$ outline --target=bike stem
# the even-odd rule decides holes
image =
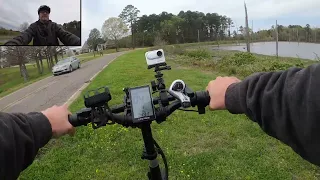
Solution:
[[[147,175],[149,179],[150,180],[163,180],[164,177],[162,177],[159,165],[159,161],[157,159],[157,152],[155,148],[154,140],[152,135],[151,126],[150,127],[151,123],[150,122],[146,122],[141,125],[141,130],[144,142],[145,152],[143,152],[142,157],[142,159],[146,159],[149,160],[149,171]]]

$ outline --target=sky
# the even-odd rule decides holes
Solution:
[[[182,10],[187,11],[187,10],[204,12],[205,13],[216,13],[230,17],[238,27],[245,24],[244,17],[244,0],[163,0],[159,1],[151,0],[94,0],[94,4],[92,0],[82,0],[82,45],[88,37],[91,29],[96,28],[100,31],[105,20],[111,17],[117,17],[126,5],[131,4],[140,10],[140,15],[159,14],[164,11],[175,14],[177,14]],[[315,26],[320,27],[320,0],[246,0],[250,24],[251,28],[253,20],[253,30],[256,31],[260,29],[267,29],[274,25],[276,20],[278,20],[278,24],[285,25],[296,24],[305,26],[308,22],[313,27]]]
[[[0,0],[0,26],[9,29],[17,30],[22,23],[27,22],[30,24],[38,20],[38,8],[42,5],[46,5],[51,8],[51,12],[49,18],[54,22],[61,24],[75,20],[80,20],[81,16],[81,0]]]

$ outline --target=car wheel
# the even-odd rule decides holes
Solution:
[[[80,62],[78,65],[78,69],[81,67]]]
[[[69,72],[72,72],[73,70],[72,66],[69,67]]]

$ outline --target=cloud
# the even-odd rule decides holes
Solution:
[[[90,0],[82,0],[82,32],[83,44],[87,38],[91,29],[96,28],[100,31],[104,21],[110,17],[117,17],[126,5],[131,4],[138,8],[141,11],[139,15],[150,14],[159,14],[164,11],[175,14],[177,14],[182,10],[187,11],[187,10],[216,13],[230,17],[238,25],[236,26],[244,25],[244,0],[200,0],[202,1],[194,0],[163,0],[159,1],[151,0],[95,0],[94,3]],[[287,22],[305,25],[307,22],[313,25],[320,25],[319,21],[315,19],[320,18],[320,0],[246,0],[250,22],[252,19],[256,25],[253,29],[265,28],[269,28],[276,19],[280,20],[279,22],[286,24]],[[264,24],[264,21],[269,22]]]
[[[17,30],[20,25],[24,22],[28,22],[30,24],[38,20],[38,10],[39,6],[43,5],[47,5],[51,8],[50,19],[55,22],[61,24],[75,20],[80,20],[80,0],[0,0],[0,26],[12,29]]]

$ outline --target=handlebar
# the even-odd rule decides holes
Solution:
[[[164,154],[160,147],[152,136],[151,124],[154,120],[158,123],[164,122],[168,116],[178,109],[188,111],[186,108],[197,106],[199,114],[205,114],[205,108],[210,102],[210,97],[208,91],[200,91],[194,92],[181,80],[175,80],[167,91],[163,78],[162,70],[169,70],[172,68],[164,63],[160,63],[153,65],[149,65],[147,69],[155,68],[157,81],[151,81],[152,93],[159,92],[159,97],[153,97],[152,100],[153,104],[152,111],[154,111],[151,116],[145,116],[142,118],[133,118],[133,110],[135,106],[132,105],[133,97],[139,97],[137,96],[133,96],[133,91],[140,88],[140,90],[145,88],[148,86],[144,86],[133,88],[124,88],[123,90],[125,93],[123,104],[116,105],[109,108],[108,103],[112,98],[109,90],[107,87],[103,87],[89,91],[84,95],[85,103],[84,101],[85,107],[73,115],[69,115],[69,121],[74,127],[83,125],[85,126],[90,123],[94,129],[111,124],[119,124],[125,127],[132,127],[141,129],[144,145],[144,149],[141,158],[149,160],[152,165],[149,166],[148,178],[152,180],[168,179],[168,165]],[[162,157],[165,167],[164,175],[162,174],[157,157],[158,152]],[[146,102],[145,100],[143,103],[149,103],[150,101],[149,96]],[[148,89],[149,93],[151,94],[150,89]]]
[[[126,111],[126,104],[122,104],[113,106],[107,111],[103,114],[99,114],[93,113],[92,108],[85,108],[72,115],[69,116],[69,121],[74,127],[79,126],[86,125],[91,122],[92,123],[99,124],[103,126],[109,123],[106,123],[111,120],[113,124],[116,123],[122,125],[126,127],[138,127],[140,123],[134,123],[133,118],[131,115],[118,114]],[[181,107],[181,102],[174,97],[168,94],[168,100],[172,103],[167,106],[155,108],[156,120],[159,123],[166,119],[168,116]],[[190,98],[191,106],[193,107],[198,106],[199,112],[201,114],[205,113],[200,111],[199,107],[203,108],[209,105],[210,99],[209,93],[206,91],[196,91]],[[155,97],[157,98],[153,98],[153,104],[156,105],[158,104],[160,97]],[[103,115],[105,119],[103,122],[96,117],[100,117]]]

